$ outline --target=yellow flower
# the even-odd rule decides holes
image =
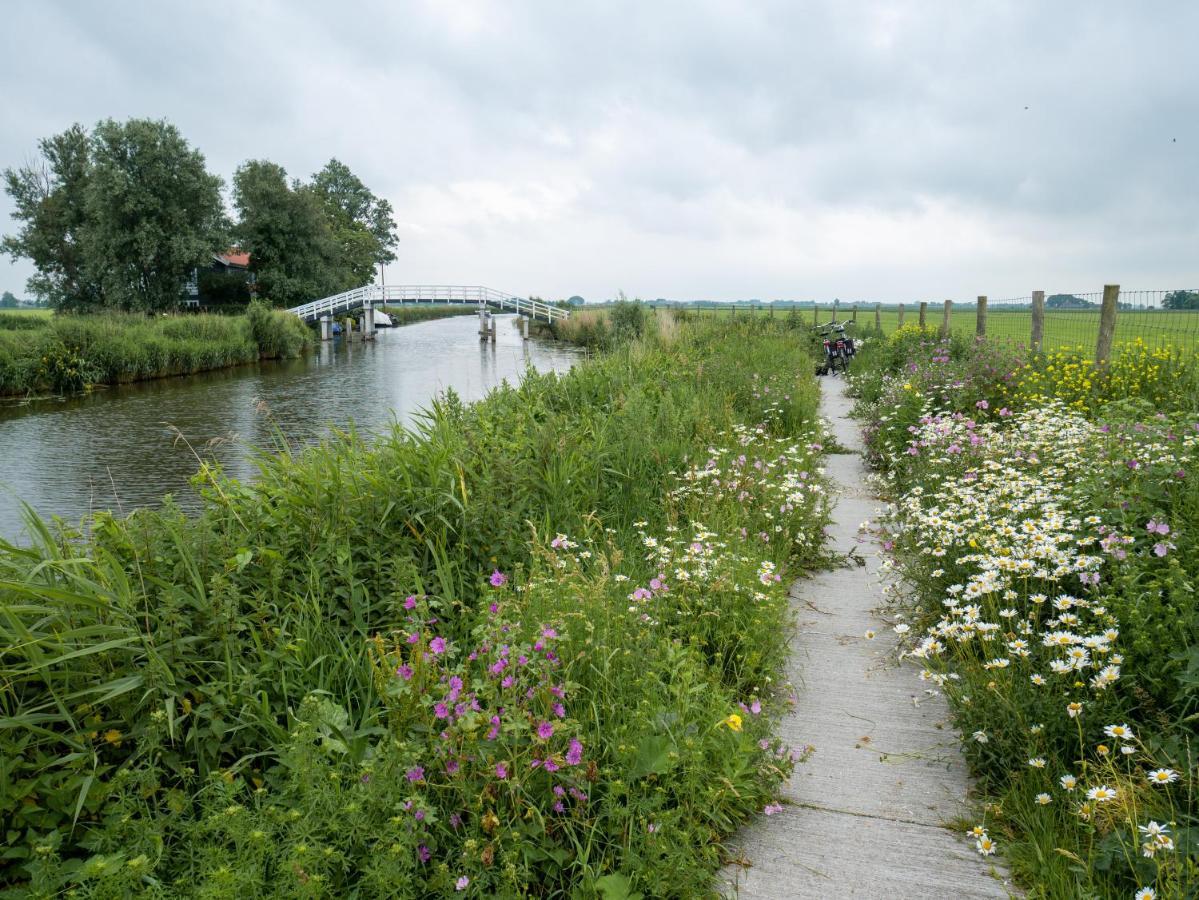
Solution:
[[[742,730],[742,720],[740,716],[734,713],[729,715],[729,716],[719,724],[727,725],[732,731],[739,732]]]
[[[103,737],[106,742],[114,745],[119,746],[121,742],[121,734],[118,730],[110,729],[104,733]]]

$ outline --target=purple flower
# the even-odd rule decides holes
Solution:
[[[396,670],[396,675],[406,680],[410,680],[412,678],[414,673],[412,668],[406,664],[401,664]]]
[[[561,814],[565,812],[565,807],[561,800],[554,803],[553,808],[554,812]]]
[[[547,627],[542,630],[542,637],[549,639],[554,639],[558,637],[558,633],[551,627]]]
[[[444,719],[449,717],[450,713],[449,709],[446,703],[442,702],[438,702],[434,708],[435,715],[437,719]]]
[[[776,803],[772,804],[769,804],[765,806],[763,811],[765,815],[770,816],[783,811],[783,805]]]
[[[495,764],[495,774],[498,779],[506,779],[508,776],[508,768],[506,764],[502,762]]]
[[[446,770],[448,774],[453,775],[459,771],[460,765],[457,759],[451,758],[446,763]]]
[[[489,613],[494,614],[498,613],[499,605],[493,602],[489,604],[488,609]]]
[[[422,863],[428,862],[431,856],[431,853],[427,846],[423,845],[419,845],[417,853],[419,861]]]
[[[419,822],[424,820],[426,816],[425,810],[421,809],[417,809],[414,815],[415,820]]]
[[[420,632],[414,632],[407,637],[407,643],[412,644],[417,644],[420,640]]]
[[[580,764],[582,760],[583,746],[577,739],[572,738],[566,755],[565,760],[568,765],[575,766]]]
[[[508,577],[497,569],[491,575],[489,580],[491,585],[494,587],[501,587],[507,583]]]
[[[1164,542],[1157,542],[1153,549],[1154,554],[1159,557],[1165,557],[1168,553],[1170,549],[1174,549],[1175,547],[1174,543]]]
[[[989,403],[986,399],[978,401],[975,405],[977,409],[986,410],[989,408]]]
[[[444,638],[440,636],[437,636],[432,639],[429,646],[431,651],[436,655],[443,654],[447,648],[447,644]]]
[[[542,740],[549,740],[553,735],[554,731],[554,727],[552,723],[547,721],[542,721],[537,728],[537,737]]]
[[[761,712],[761,705],[759,700],[755,698],[752,702],[750,706],[750,712],[754,715],[759,715]]]
[[[558,771],[560,767],[553,758],[547,758],[544,762],[544,769],[549,772],[554,772]]]
[[[406,779],[413,783],[419,782],[424,780],[424,771],[423,767],[417,766],[406,772]]]
[[[555,715],[559,718],[565,718],[565,711],[564,706],[560,703],[554,703],[553,706],[553,711]]]
[[[404,608],[408,610],[415,608],[416,604],[416,600],[415,596],[410,595],[405,599],[404,604]]]
[[[1167,535],[1170,533],[1170,526],[1165,522],[1158,522],[1155,520],[1150,520],[1146,526],[1147,531],[1152,534]]]
[[[470,883],[470,878],[464,875],[457,880],[455,886],[457,891],[464,891]]]

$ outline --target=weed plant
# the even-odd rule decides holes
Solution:
[[[171,508],[95,518],[86,537],[33,522],[34,547],[0,547],[1,642],[0,817],[6,824],[0,883],[35,896],[377,896],[702,896],[710,894],[727,834],[768,805],[804,749],[784,747],[773,732],[774,714],[791,699],[779,676],[789,621],[786,583],[798,569],[818,564],[826,515],[811,360],[789,332],[760,324],[700,323],[647,333],[564,375],[533,373],[469,406],[449,393],[415,426],[367,443],[351,429],[301,453],[262,454],[256,481],[237,483],[206,464],[195,478],[206,507],[192,519]]]

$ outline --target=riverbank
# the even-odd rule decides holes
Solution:
[[[448,396],[413,432],[397,428],[376,442],[345,432],[304,453],[264,457],[255,483],[236,483],[204,470],[205,508],[197,517],[167,509],[98,520],[89,539],[67,546],[46,533],[33,550],[0,549],[4,604],[3,712],[13,726],[0,734],[0,753],[13,764],[0,800],[12,846],[0,879],[49,893],[77,886],[117,895],[154,883],[170,894],[251,897],[277,893],[347,893],[515,895],[532,890],[614,895],[709,892],[727,834],[770,804],[797,757],[774,734],[774,716],[790,697],[780,678],[789,618],[786,585],[796,571],[819,563],[825,514],[814,381],[806,354],[785,329],[699,324],[646,334],[562,376],[533,374],[471,406]]]
[[[24,316],[0,315],[0,396],[15,396],[50,392],[62,394],[86,390],[89,385],[116,384],[210,371],[265,359],[289,358],[298,355],[312,338],[309,331],[298,319],[282,311],[254,305],[242,316],[224,316],[200,314],[150,318],[133,314],[113,313],[86,315]]]

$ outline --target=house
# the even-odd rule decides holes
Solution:
[[[222,253],[213,254],[211,263],[207,267],[193,269],[192,276],[185,284],[183,306],[193,308],[231,303],[244,303],[250,299],[251,286],[255,281],[255,274],[249,270],[250,254],[237,248],[231,248]]]

